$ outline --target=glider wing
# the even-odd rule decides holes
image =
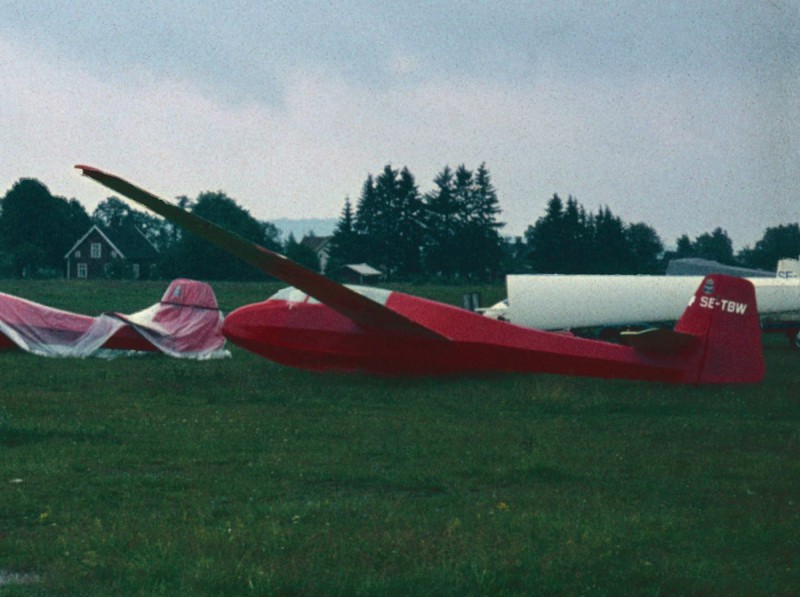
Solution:
[[[224,250],[229,252],[255,267],[297,288],[349,318],[362,327],[374,330],[384,330],[420,338],[446,340],[446,337],[320,274],[302,266],[284,256],[264,248],[211,222],[182,209],[116,176],[87,165],[75,165],[84,175],[194,233]]]

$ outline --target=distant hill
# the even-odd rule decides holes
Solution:
[[[281,240],[286,240],[290,234],[293,234],[296,240],[299,241],[310,232],[313,232],[315,236],[327,236],[332,235],[336,227],[338,220],[334,218],[323,219],[319,218],[303,219],[292,219],[283,218],[270,221],[281,231]]]

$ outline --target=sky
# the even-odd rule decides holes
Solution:
[[[259,219],[339,217],[346,197],[356,202],[367,175],[379,173],[386,164],[411,170],[422,193],[432,190],[434,177],[446,166],[474,169],[485,162],[498,193],[506,234],[519,235],[542,215],[551,195],[574,196],[589,212],[607,206],[625,221],[652,225],[669,247],[683,233],[692,238],[721,226],[739,249],[760,239],[767,227],[800,221],[800,0],[777,0],[588,2],[578,0],[393,2],[351,0],[325,1],[84,1],[80,3],[40,0],[0,5],[0,194],[21,178],[38,178],[57,196],[78,199],[89,211],[111,194],[72,169],[78,162],[102,168],[166,198],[222,190]]]

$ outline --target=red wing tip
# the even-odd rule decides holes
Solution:
[[[101,173],[103,172],[99,169],[91,166],[80,164],[73,166],[77,169],[81,169],[85,175],[88,172]]]

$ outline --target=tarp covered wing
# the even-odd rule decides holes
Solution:
[[[97,354],[103,349],[160,351],[172,357],[205,359],[227,356],[222,329],[223,316],[218,308],[213,289],[205,283],[184,279],[177,279],[172,282],[159,303],[133,314],[105,313],[97,317],[90,317],[56,309],[0,292],[0,347],[16,346],[34,354],[55,357],[85,357]]]

